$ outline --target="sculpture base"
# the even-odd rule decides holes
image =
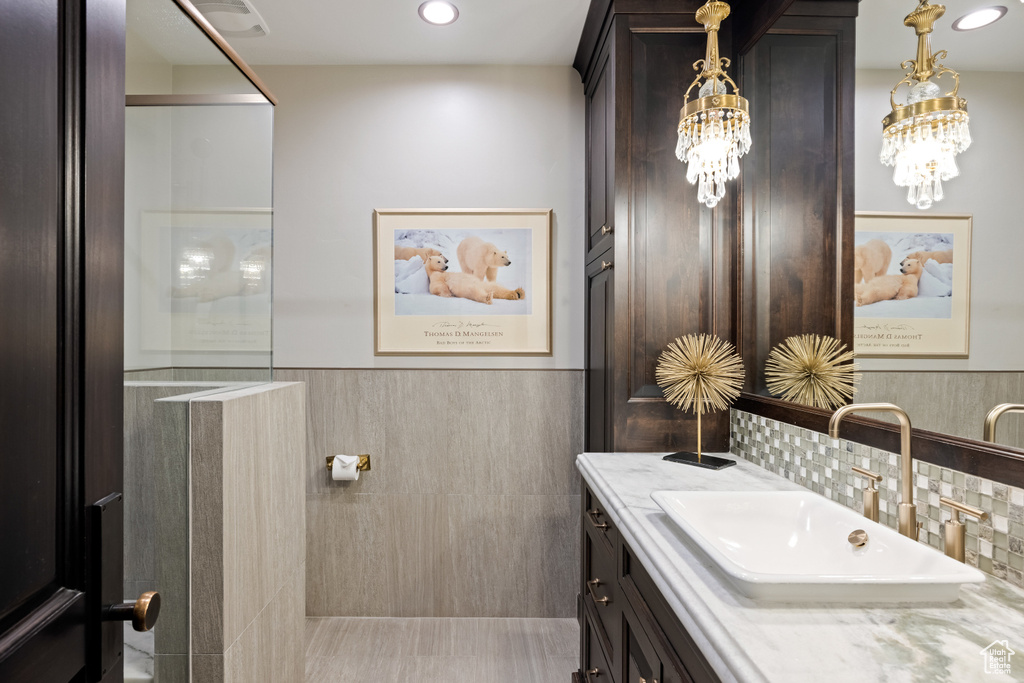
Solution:
[[[663,457],[663,460],[683,464],[691,465],[707,469],[718,470],[735,465],[736,461],[705,454],[699,455],[692,452],[677,452]]]

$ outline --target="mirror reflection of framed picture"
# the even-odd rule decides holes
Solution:
[[[374,211],[375,315],[375,355],[548,355],[552,354],[551,326],[551,209],[437,210],[405,209]]]
[[[267,352],[271,347],[272,210],[268,208],[250,209],[147,211],[142,213],[140,249],[138,262],[141,329],[140,348],[147,351],[204,351]]]
[[[855,219],[854,288],[854,346],[857,357],[967,357],[969,352],[971,238],[972,216],[966,215],[915,214],[858,212]]]

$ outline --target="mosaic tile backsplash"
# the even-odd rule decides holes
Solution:
[[[731,413],[731,449],[734,454],[859,512],[863,511],[862,492],[868,481],[849,470],[855,465],[882,475],[884,480],[879,483],[879,522],[896,529],[900,455],[845,440],[832,440],[830,436],[734,409]],[[918,461],[915,465],[915,501],[918,506],[918,521],[922,523],[920,541],[942,550],[942,523],[951,517],[947,508],[940,508],[939,497],[943,496],[983,509],[990,515],[983,523],[966,517],[966,563],[1020,587],[1024,587],[1024,490],[961,472]]]

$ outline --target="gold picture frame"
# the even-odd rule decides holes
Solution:
[[[373,233],[374,257],[374,355],[430,356],[434,355],[509,356],[552,356],[551,252],[552,209],[379,209],[374,211]],[[437,274],[429,276],[426,262],[432,255],[445,261],[430,264]]]
[[[855,255],[854,346],[857,358],[905,357],[910,358],[965,358],[969,356],[971,244],[972,215],[857,212],[855,216]],[[876,272],[884,260],[887,248],[890,256],[885,272]],[[898,287],[904,287],[894,296],[888,295]],[[908,287],[908,275],[917,281]],[[908,263],[915,256],[917,264]]]

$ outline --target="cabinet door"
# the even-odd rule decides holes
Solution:
[[[612,424],[611,403],[609,396],[611,377],[611,356],[613,352],[614,268],[613,251],[608,249],[587,266],[587,339],[586,380],[586,437],[585,450],[592,452],[602,452],[610,449]]]
[[[611,55],[611,42],[609,38],[599,57],[594,78],[588,85],[587,112],[588,140],[588,240],[587,245],[588,263],[599,253],[611,246],[614,216],[614,131],[615,123],[614,70]]]
[[[622,679],[623,683],[660,683],[663,679],[661,663],[634,616],[630,610],[624,610],[624,631],[623,635],[624,647],[623,666],[625,670]]]

